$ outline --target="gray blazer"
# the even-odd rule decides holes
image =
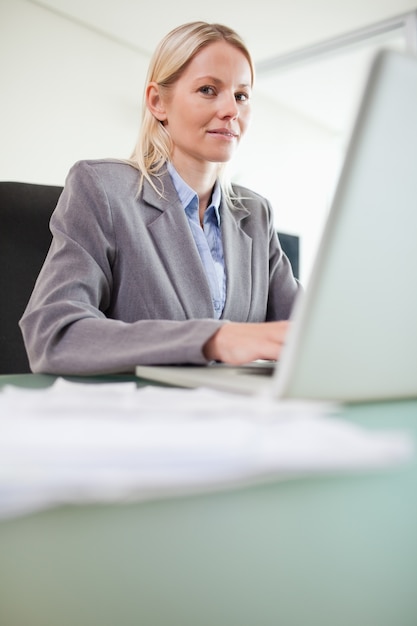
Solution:
[[[231,208],[221,202],[221,225],[226,266],[227,298],[221,320],[215,319],[209,285],[183,209],[168,173],[163,176],[164,199],[147,182],[138,196],[139,172],[120,160],[79,161],[70,171],[62,194],[50,223],[53,241],[20,324],[32,371],[60,374],[92,374],[133,371],[135,364],[206,363],[201,347],[226,321],[255,322],[288,319],[299,287],[287,259],[280,247],[274,228],[270,206],[264,198],[239,186],[234,191],[246,198]]]

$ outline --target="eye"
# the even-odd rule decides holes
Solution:
[[[202,94],[210,96],[215,95],[215,88],[209,85],[205,85],[201,87],[200,86],[199,90]]]
[[[244,92],[240,92],[235,94],[235,99],[238,101],[243,102],[248,101],[250,97],[248,93]]]

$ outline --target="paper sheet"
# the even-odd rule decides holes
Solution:
[[[266,480],[350,470],[376,469],[405,461],[414,454],[414,443],[406,433],[369,431],[334,417],[339,408],[329,404],[287,401],[277,402],[269,398],[250,398],[203,389],[189,390],[151,386],[137,389],[135,383],[116,383],[93,385],[58,380],[49,389],[35,390],[6,387],[0,393],[0,517],[12,516],[64,503],[140,500],[226,488]]]

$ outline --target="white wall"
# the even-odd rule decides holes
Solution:
[[[80,158],[128,157],[137,138],[142,92],[148,59],[129,49],[24,0],[0,0],[0,71],[2,78],[0,129],[1,142],[0,159],[0,179],[63,185],[69,167]],[[322,128],[290,111],[273,106],[259,94],[254,100],[253,122],[234,166],[234,179],[268,197],[276,210],[277,229],[301,235],[301,277],[307,278],[329,204],[329,179],[337,162],[335,138]]]
[[[2,84],[0,126],[1,147],[0,152],[0,179],[53,184],[63,184],[68,169],[77,159],[114,156],[123,158],[129,156],[137,137],[142,86],[148,60],[130,50],[41,8],[21,0],[0,0],[0,72]]]

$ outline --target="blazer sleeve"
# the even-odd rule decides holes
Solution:
[[[155,364],[182,363],[201,364],[206,362],[201,348],[224,322],[213,319],[176,320],[146,319],[130,322],[109,318],[105,314],[114,290],[118,287],[111,271],[118,252],[111,211],[106,191],[91,169],[78,164],[71,170],[57,207],[51,219],[52,244],[20,324],[32,371],[65,375],[77,374],[88,375],[133,371],[136,364]]]

